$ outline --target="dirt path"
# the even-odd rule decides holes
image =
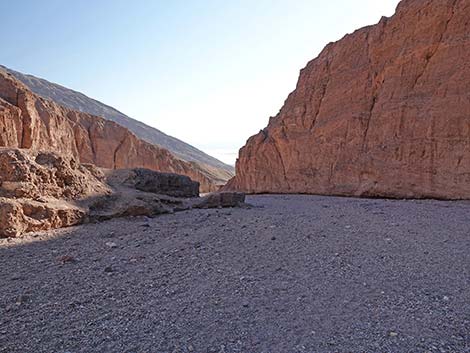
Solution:
[[[267,352],[470,352],[470,202],[460,202],[367,200],[310,196],[258,196],[248,198],[254,209],[198,210],[148,219],[118,220],[68,229],[18,241],[0,240],[0,352]]]

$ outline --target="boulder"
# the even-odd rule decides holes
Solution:
[[[0,148],[0,237],[16,237],[28,232],[46,230],[74,225],[83,222],[87,211],[73,200],[111,193],[111,189],[103,183],[104,175],[95,169],[82,166],[73,158],[64,157],[54,153],[34,152],[16,149]]]
[[[18,237],[29,232],[44,231],[59,228],[71,226],[83,223],[86,215],[86,211],[78,206],[65,202],[54,200],[40,201],[42,202],[26,199],[12,199],[0,197],[0,237]]]
[[[240,192],[219,192],[215,193],[212,193],[203,197],[195,202],[192,207],[195,208],[216,208],[237,207],[241,207],[245,205],[245,194]]]
[[[23,198],[37,200],[48,198],[67,200],[73,200],[97,194],[110,193],[110,189],[104,182],[104,173],[91,166],[83,166],[73,157],[66,157],[51,152],[31,151],[18,149],[0,148],[0,197]]]
[[[101,221],[119,217],[136,216],[151,216],[183,210],[190,208],[190,203],[186,200],[199,195],[199,184],[184,176],[141,169],[131,170],[102,170],[88,164],[82,165],[73,157],[66,157],[55,153],[21,149],[0,148],[0,237],[18,237],[29,232],[42,231],[75,225],[88,222]]]
[[[108,182],[113,185],[119,184],[125,186],[145,192],[176,197],[186,198],[197,197],[199,196],[199,183],[191,180],[189,177],[172,173],[159,173],[147,169],[137,168],[130,170],[121,170],[113,171],[108,177]]]

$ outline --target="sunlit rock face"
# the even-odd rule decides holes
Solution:
[[[0,69],[0,147],[15,147],[34,150],[50,151],[75,157],[82,163],[90,163],[103,168],[116,169],[135,168],[139,167],[159,171],[185,175],[200,183],[201,192],[210,192],[218,189],[217,181],[202,173],[198,167],[193,164],[181,160],[165,149],[142,140],[138,138],[127,129],[114,122],[95,116],[63,107],[49,100],[44,99],[33,93],[23,84],[6,71]]]
[[[145,169],[102,170],[91,164],[80,164],[75,158],[61,155],[53,152],[42,152],[29,149],[7,148],[0,147],[0,237],[20,237],[30,232],[43,231],[91,222],[106,220],[114,218],[132,216],[154,216],[160,214],[189,209],[190,205],[186,205],[186,199],[196,199],[199,194],[199,183],[192,181],[189,177],[176,174],[162,173]]]
[[[214,183],[218,185],[224,185],[234,174],[234,167],[227,165],[192,146],[180,140],[166,134],[155,128],[133,119],[113,108],[81,93],[43,79],[22,73],[8,68],[0,64],[0,69],[10,74],[16,79],[23,83],[29,90],[41,97],[52,101],[61,106],[74,110],[102,117],[107,120],[113,121],[129,130],[138,138],[152,144],[157,145],[170,152],[178,158],[191,164],[191,167],[201,172],[209,178]]]
[[[406,0],[400,3],[394,16],[390,18],[382,18],[377,25],[363,28],[328,46],[301,71],[296,89],[290,94],[278,115],[270,119],[268,126],[258,134],[250,138],[240,152],[236,167],[236,175],[225,188],[253,193],[300,193],[407,198],[423,198],[470,199],[470,63],[470,2],[466,0],[444,0],[440,1]]]
[[[0,148],[0,237],[16,237],[28,232],[47,230],[79,224],[83,222],[87,211],[74,201],[81,199],[91,198],[110,193],[110,188],[103,182],[104,176],[100,171],[93,166],[86,167],[78,163],[76,159],[49,152],[40,152],[32,150],[11,148]]]

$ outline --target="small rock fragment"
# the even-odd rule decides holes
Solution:
[[[72,263],[76,261],[75,258],[69,255],[64,255],[60,257],[59,256],[58,261],[61,262],[63,264],[68,263]]]
[[[29,297],[26,295],[20,295],[16,300],[16,305],[20,305],[27,302],[28,300],[29,302]]]

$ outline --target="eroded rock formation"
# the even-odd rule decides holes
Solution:
[[[113,169],[132,168],[145,168],[157,171],[186,175],[200,183],[201,191],[205,192],[216,191],[218,187],[214,181],[190,163],[180,160],[164,149],[139,139],[127,129],[113,122],[94,116],[65,108],[32,93],[26,86],[4,71],[0,69],[0,147],[16,147],[36,150],[51,151],[75,157],[82,163],[91,163],[100,167]]]
[[[242,206],[244,195],[225,193],[221,196],[212,194],[205,198],[199,198],[199,183],[192,181],[189,177],[176,174],[162,173],[144,169],[100,169],[91,164],[80,164],[77,159],[71,156],[62,156],[53,152],[42,152],[32,149],[0,148],[0,237],[18,237],[29,232],[43,231],[90,222],[106,220],[119,217],[136,216],[153,216],[201,207],[207,208],[218,207],[233,207]]]
[[[103,183],[104,175],[92,165],[86,167],[79,164],[76,159],[62,157],[56,154],[14,149],[0,148],[0,237],[15,237],[27,232],[52,229],[74,225],[83,222],[86,215],[86,208],[72,201],[106,195],[111,193],[110,187]]]
[[[255,193],[312,193],[316,194],[418,198],[470,199],[470,66],[468,58],[470,51],[470,2],[466,0],[405,0],[400,3],[394,16],[382,19],[377,25],[363,28],[328,46],[301,71],[296,89],[290,94],[278,115],[270,119],[268,126],[258,134],[250,138],[240,152],[236,168],[236,177],[230,181],[226,188]]]
[[[68,108],[104,118],[115,122],[131,131],[140,139],[159,146],[169,151],[178,158],[191,163],[192,167],[200,171],[216,183],[223,186],[234,174],[234,167],[227,165],[192,146],[180,140],[166,134],[161,131],[129,117],[110,106],[104,104],[81,93],[31,75],[23,74],[0,65],[0,68],[10,73],[17,79],[23,83],[33,92],[60,105]]]

